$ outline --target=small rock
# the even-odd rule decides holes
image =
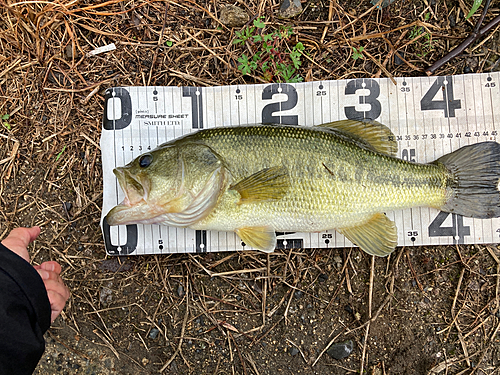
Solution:
[[[328,280],[328,275],[324,273],[323,273],[318,276],[318,280],[321,282],[324,282]]]
[[[74,56],[73,53],[73,48],[72,44],[68,44],[65,48],[65,55],[68,60],[72,60]],[[77,57],[76,55],[75,58]]]
[[[291,18],[296,16],[302,12],[302,5],[300,1],[301,0],[283,0],[278,13],[278,17],[281,18]]]
[[[64,202],[63,205],[64,203],[64,208],[66,212],[69,212],[70,211],[72,207],[72,203],[70,202]]]
[[[385,8],[395,1],[396,0],[383,0],[381,4],[378,4],[379,0],[372,0],[370,4],[377,5],[381,8]]]
[[[100,300],[101,304],[106,305],[111,302],[112,302],[112,297],[113,292],[112,291],[109,287],[112,286],[112,283],[109,283],[107,287],[103,287],[100,292]]]
[[[404,64],[404,61],[400,58],[398,54],[395,54],[394,57],[394,64],[397,66]],[[404,55],[403,52],[399,52],[399,53],[404,59]]]
[[[348,340],[348,341],[337,343],[332,344],[328,350],[327,349],[327,354],[334,359],[335,359],[339,360],[347,357],[352,353],[353,349],[353,344],[352,340]]]
[[[104,366],[109,369],[111,369],[113,366],[113,360],[110,358],[106,358],[104,361]]]
[[[451,28],[456,27],[456,16],[453,14],[451,14],[448,18],[450,25]]]
[[[132,268],[132,264],[129,263],[125,260],[121,264],[120,259],[126,259],[126,257],[112,257],[114,258],[106,259],[104,260],[100,263],[98,268],[103,271],[119,272],[123,272],[128,271]]]
[[[337,265],[339,268],[342,264],[342,259],[339,255],[335,255],[333,259],[334,261]]]
[[[296,291],[295,291],[294,295],[296,299],[298,299],[302,298],[303,294],[303,292],[299,290],[298,290]]]
[[[240,27],[244,25],[249,21],[249,17],[248,13],[241,8],[237,6],[233,5],[228,5],[221,9],[220,14],[220,22],[230,28],[235,27]]]
[[[185,292],[183,287],[180,283],[177,289],[177,292],[178,296],[182,298],[185,294]]]
[[[294,356],[298,354],[299,352],[299,350],[295,347],[290,347],[289,350],[289,354],[292,356]]]
[[[469,289],[476,291],[478,291],[480,288],[479,284],[477,280],[473,280],[469,285]]]
[[[149,334],[149,338],[152,339],[156,339],[159,333],[160,332],[158,328],[154,327],[155,328],[152,328]]]

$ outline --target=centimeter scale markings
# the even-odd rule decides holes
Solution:
[[[500,74],[496,73],[437,77],[396,78],[397,86],[388,79],[359,79],[288,84],[269,84],[211,87],[133,87],[113,88],[107,89],[101,141],[104,183],[103,218],[112,207],[121,202],[124,196],[112,171],[115,167],[124,165],[139,155],[177,137],[203,128],[258,123],[279,123],[311,126],[343,119],[374,119],[388,126],[394,134],[398,143],[400,158],[421,163],[430,162],[441,156],[468,144],[490,140],[500,140]],[[155,225],[132,225],[111,227],[102,221],[102,226],[107,252],[111,255],[146,254],[248,250],[233,232],[199,231]],[[397,222],[399,246],[423,245],[489,243],[500,242],[500,219],[478,220],[441,212],[428,208],[414,208],[401,211],[387,212],[388,217]],[[319,233],[278,233],[278,248],[317,248],[348,247],[353,245],[336,231],[332,230]]]

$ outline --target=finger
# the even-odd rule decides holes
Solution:
[[[27,249],[28,244],[36,238],[40,232],[40,227],[33,227],[31,228],[15,228],[2,242],[2,244],[20,256],[24,259],[29,262],[30,258]]]
[[[10,247],[4,243],[13,243],[16,245],[26,247],[37,238],[40,233],[40,227],[36,226],[35,227],[27,228],[21,227],[13,229],[10,233],[5,240],[1,241],[5,246]]]
[[[60,280],[59,274],[55,272],[51,271],[48,271],[42,268],[38,269],[37,270],[37,271],[44,282],[47,280],[51,280],[58,281]]]
[[[55,261],[49,261],[42,263],[40,266],[42,269],[60,274],[62,270],[62,269],[59,263]]]
[[[59,315],[63,309],[67,300],[67,298],[66,298],[60,294],[52,290],[48,290],[47,294],[48,294],[49,299],[51,308],[51,322],[53,322]]]
[[[48,279],[44,280],[44,284],[48,294],[50,292],[55,292],[63,297],[65,302],[70,296],[70,292],[69,290],[59,277],[56,279]],[[43,271],[45,270],[40,270]],[[44,271],[47,272],[49,271]]]

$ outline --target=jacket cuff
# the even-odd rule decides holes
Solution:
[[[10,276],[13,280],[25,294],[37,316],[38,325],[44,334],[51,325],[51,309],[45,286],[41,277],[31,264],[15,253],[0,243],[0,269]]]

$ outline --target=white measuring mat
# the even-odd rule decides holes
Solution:
[[[398,143],[400,158],[421,163],[430,162],[465,145],[485,141],[497,140],[500,129],[500,74],[476,74],[441,77],[396,78],[396,86],[390,79],[358,79],[287,84],[269,84],[211,87],[128,87],[107,89],[101,143],[104,185],[102,218],[125,197],[112,171],[116,166],[123,166],[139,155],[161,144],[191,132],[214,127],[261,123],[280,123],[310,126],[345,119],[372,118],[388,126],[394,134]],[[132,225],[111,227],[103,221],[102,226],[107,253],[111,255],[147,254],[249,250],[234,232],[199,231],[156,225]],[[398,229],[398,242],[399,246],[489,243],[500,242],[500,219],[479,220],[446,213],[429,208],[415,208],[386,213],[395,222]],[[353,246],[346,238],[333,230],[319,233],[304,233],[278,234],[277,248],[328,248]]]

